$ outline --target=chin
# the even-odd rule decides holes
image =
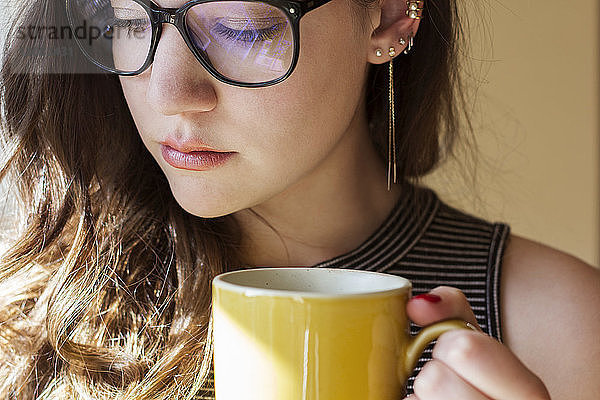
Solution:
[[[216,198],[212,196],[193,196],[190,192],[182,194],[181,193],[173,192],[174,197],[178,204],[188,213],[201,218],[215,218],[231,214],[236,211],[238,211],[231,207],[226,199],[220,197]]]
[[[172,194],[179,206],[187,212],[195,216],[203,218],[215,218],[230,214],[237,211],[231,204],[230,197],[224,193],[206,188],[199,185],[190,184],[191,182],[175,184],[169,180]]]
[[[200,179],[193,177],[171,176],[167,176],[172,194],[178,204],[188,213],[201,218],[215,218],[233,214],[242,210],[254,207],[270,199],[280,193],[279,186],[265,183],[258,187],[246,184],[243,180],[239,179],[233,182],[225,177],[221,180],[217,179]]]
[[[181,201],[176,198],[179,205],[188,213],[198,217],[205,218],[215,218],[220,217],[231,214],[235,211],[222,207],[218,207],[212,206],[208,204],[203,204],[196,202],[191,203],[189,202]]]

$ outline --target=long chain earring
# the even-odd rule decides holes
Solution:
[[[388,127],[388,157],[387,188],[390,192],[392,183],[397,183],[397,159],[395,125],[394,83],[393,68],[393,59],[396,54],[394,47],[390,47],[388,54],[390,58],[389,65],[389,89],[388,96],[389,104]],[[416,20],[421,19],[424,6],[424,0],[413,1],[406,1],[407,6],[406,15],[411,19]],[[407,40],[400,38],[399,43],[403,46],[408,44],[403,53],[408,55],[414,44],[414,34],[412,31],[408,36]],[[378,57],[382,56],[382,50],[377,48],[376,53]]]
[[[397,183],[397,173],[396,150],[395,119],[394,89],[393,66],[393,58],[396,54],[395,49],[391,46],[388,53],[390,57],[389,66],[389,94],[388,98],[389,102],[388,129],[388,157],[387,188],[389,192],[391,189],[392,178],[394,183]]]

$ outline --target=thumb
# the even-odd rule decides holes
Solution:
[[[413,297],[407,304],[407,315],[414,323],[420,326],[424,326],[432,324],[439,321],[456,318],[461,319],[472,324],[480,330],[477,320],[465,295],[458,289],[445,286],[439,286],[426,294]]]

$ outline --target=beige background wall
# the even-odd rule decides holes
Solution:
[[[478,89],[478,96],[474,106],[474,124],[482,155],[478,167],[479,182],[475,195],[469,186],[457,178],[457,169],[452,165],[436,174],[431,180],[453,204],[478,211],[484,217],[510,222],[514,233],[540,241],[571,253],[594,265],[600,264],[600,190],[599,62],[600,9],[598,0],[581,0],[575,3],[556,0],[535,1],[503,0],[477,5],[475,0],[468,0],[466,6],[472,6],[469,28],[475,44],[470,56],[484,61],[471,60],[470,86]]]

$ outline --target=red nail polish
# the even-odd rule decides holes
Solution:
[[[412,298],[415,299],[422,299],[427,301],[431,303],[437,303],[441,301],[441,297],[437,295],[428,293],[424,294],[418,295]]]

